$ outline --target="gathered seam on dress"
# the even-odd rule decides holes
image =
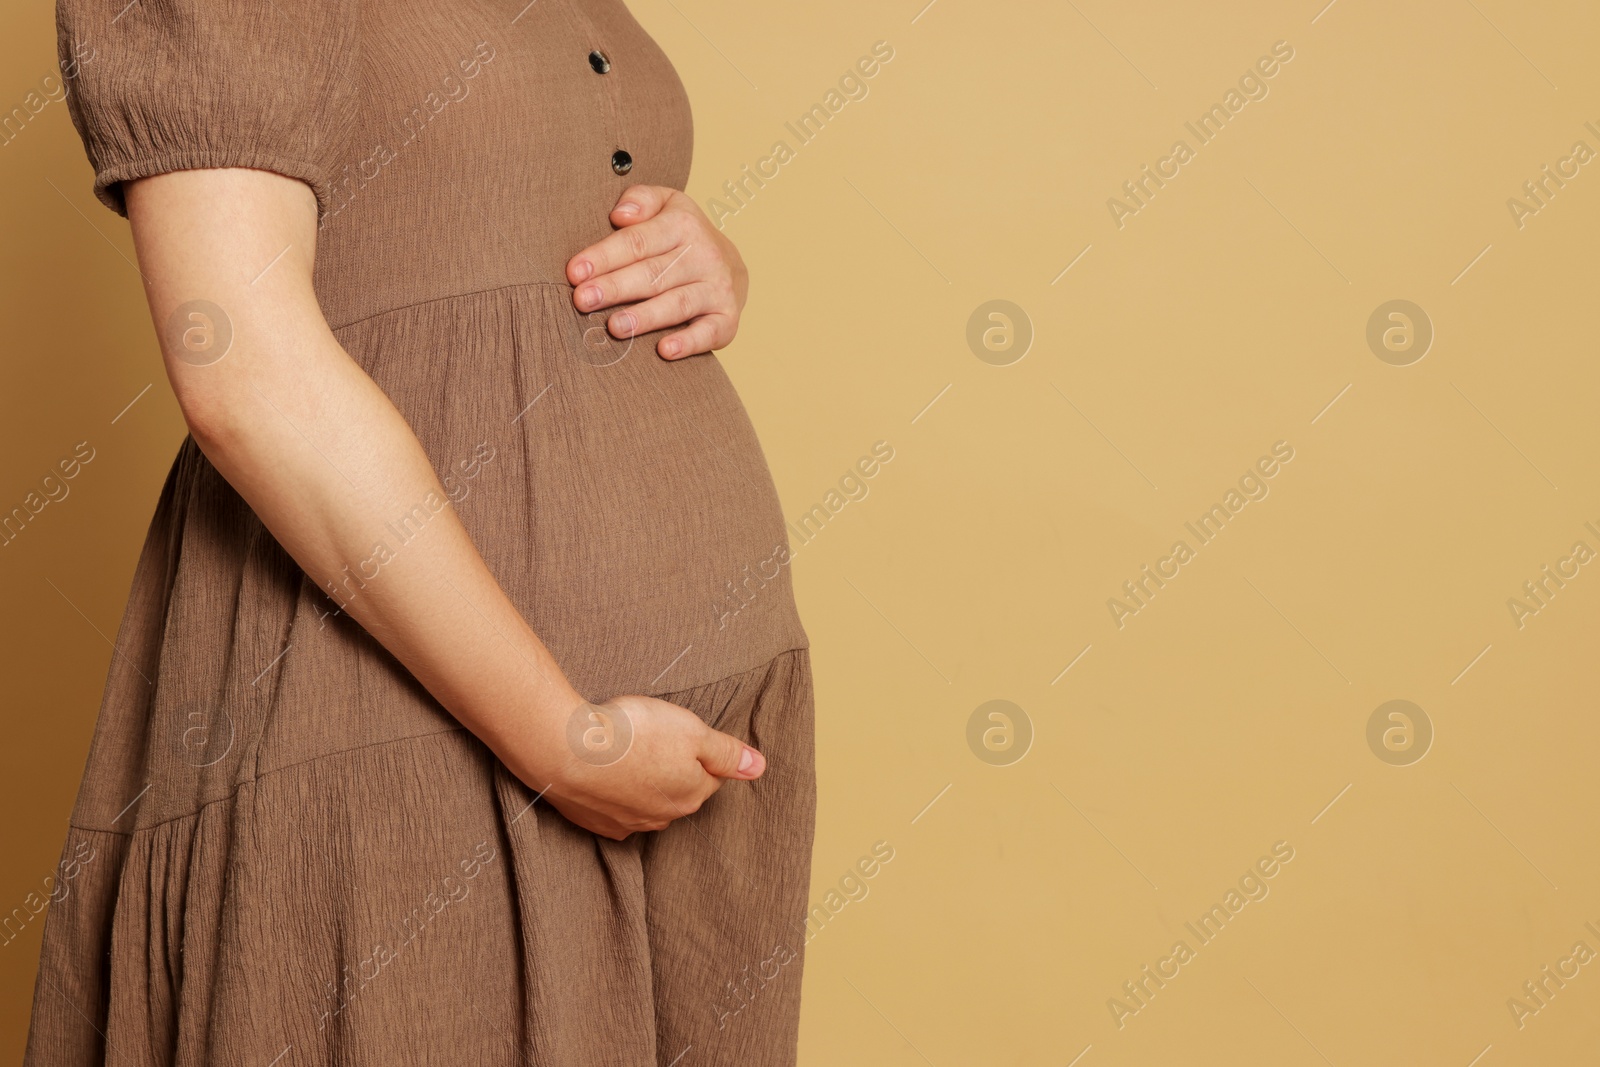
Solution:
[[[237,783],[228,794],[203,802],[196,809],[132,830],[115,830],[69,822],[69,827],[80,831],[130,837],[140,832],[155,829],[186,819],[194,818],[211,806],[235,800],[242,786],[255,784],[279,774],[315,763],[382,746],[464,733],[477,740],[476,736],[463,724],[441,730],[381,740],[315,755],[258,773],[242,783]],[[656,700],[691,693],[724,683],[755,671],[770,669],[778,660],[795,652],[809,651],[809,645],[791,647],[775,654],[759,664],[734,671],[722,677],[688,687],[657,694]]]
[[[445,301],[456,300],[506,291],[548,287],[573,289],[569,282],[561,281],[536,280],[510,283],[504,285],[458,293],[453,293],[411,302],[375,312],[336,326],[330,326],[331,331],[336,333],[387,315]]]
[[[237,782],[228,794],[203,802],[194,810],[173,816],[145,826],[138,826],[131,830],[115,830],[84,825],[69,821],[69,827],[81,831],[131,837],[137,833],[162,827],[172,823],[195,817],[214,805],[236,800],[241,788],[261,782],[281,773],[322,761],[378,747],[466,732],[476,738],[463,724],[441,730],[381,740],[315,755],[259,773],[243,782]]]

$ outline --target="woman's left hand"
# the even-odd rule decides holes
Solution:
[[[677,189],[637,184],[625,190],[609,217],[619,230],[575,255],[566,266],[567,279],[575,286],[573,301],[580,311],[591,312],[636,300],[641,303],[612,314],[607,321],[607,332],[620,339],[681,325],[685,327],[661,338],[656,349],[663,358],[676,359],[724,347],[734,338],[748,291],[748,274],[737,248],[719,232],[693,200]]]

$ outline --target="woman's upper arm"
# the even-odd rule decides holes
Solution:
[[[277,385],[308,377],[296,365],[336,345],[318,306],[312,283],[317,214],[315,197],[307,184],[265,171],[244,169],[184,170],[140,179],[126,185],[126,203],[147,298],[171,384],[193,434],[203,443],[238,429],[260,394],[279,395]]]
[[[355,122],[356,17],[353,0],[121,0],[57,0],[58,53],[69,83],[68,107],[94,172],[94,193],[105,205],[130,219],[150,305],[175,392],[197,437],[230,428],[248,393],[263,391],[271,379],[328,337],[310,284],[317,225],[328,216]]]

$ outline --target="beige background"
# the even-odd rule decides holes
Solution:
[[[1425,3],[1008,3],[743,5],[716,0],[635,0],[634,10],[678,64],[697,111],[696,197],[703,203],[783,138],[795,155],[726,225],[755,277],[742,337],[723,356],[759,428],[791,520],[811,509],[879,439],[896,454],[796,557],[798,595],[815,650],[821,794],[812,897],[818,904],[880,840],[895,854],[809,943],[801,1053],[804,1064],[1336,1064],[1541,1065],[1586,1062],[1600,1032],[1600,963],[1589,963],[1519,1028],[1506,1002],[1581,942],[1600,952],[1595,705],[1600,565],[1587,564],[1519,630],[1506,602],[1581,540],[1599,551],[1594,306],[1600,163],[1590,163],[1519,230],[1506,203],[1581,140],[1600,152],[1599,14],[1587,4]],[[82,439],[97,456],[0,558],[4,744],[0,748],[0,913],[18,907],[53,873],[138,547],[183,425],[162,374],[124,223],[97,205],[64,105],[52,103],[0,150],[4,338],[0,503],[6,511]],[[1121,629],[1105,603],[1175,541],[1280,439],[1295,457]],[[1152,163],[1280,39],[1295,57],[1120,230],[1105,202]],[[0,12],[0,106],[17,105],[54,64],[50,4],[26,0]],[[0,948],[0,1057],[19,1056],[39,939],[37,920]],[[1436,330],[1425,358],[1394,367],[1367,348],[1367,318],[1393,298],[1416,302]],[[1367,719],[1388,699],[1415,701],[1436,731],[1425,759],[1397,767],[1368,748]],[[996,367],[968,349],[967,319],[992,298],[1022,307],[1036,335],[1024,359]],[[966,741],[973,710],[995,698],[1019,705],[1034,731],[1030,749],[1007,767],[983,762]],[[808,145],[785,130],[881,39],[895,55]],[[1295,852],[1210,945],[1186,931],[1278,841]],[[1120,1029],[1106,1003],[1182,938],[1195,955]]]

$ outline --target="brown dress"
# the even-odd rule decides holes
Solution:
[[[693,136],[686,94],[667,59],[617,0],[59,0],[59,47],[100,200],[121,213],[121,181],[173,169],[250,166],[307,181],[321,209],[316,288],[335,335],[409,419],[491,570],[586,698],[660,694],[763,750],[770,767],[759,781],[727,783],[699,812],[658,832],[610,842],[570,824],[513,776],[295,564],[189,439],[182,444],[163,491],[137,568],[44,932],[26,1063],[289,1067],[342,1064],[777,1065],[794,1063],[815,797],[809,645],[792,601],[785,525],[757,437],[717,357],[660,360],[654,333],[621,343],[572,305],[564,262],[611,230],[606,216],[630,183],[684,187]]]

